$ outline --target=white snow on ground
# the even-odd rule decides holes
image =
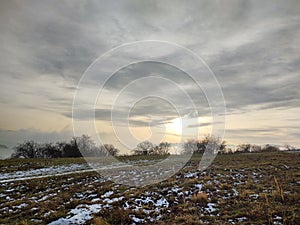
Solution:
[[[135,212],[139,212],[141,211],[148,215],[146,216],[142,219],[139,218],[134,215],[130,215],[131,219],[136,223],[142,223],[153,222],[160,219],[162,216],[162,211],[163,209],[167,209],[169,206],[169,202],[163,196],[156,192],[148,192],[144,193],[152,196],[150,196],[139,198],[130,198],[130,200],[125,202],[124,207],[125,211],[126,210],[130,209]],[[144,206],[148,206],[150,208],[144,208]]]
[[[78,205],[70,211],[65,218],[61,218],[50,223],[50,225],[61,224],[83,224],[92,219],[93,215],[104,209],[108,209],[112,208],[113,203],[122,201],[123,208],[131,211],[130,216],[134,223],[148,223],[160,219],[163,215],[163,213],[167,213],[171,204],[179,204],[183,198],[189,200],[194,193],[203,190],[206,184],[213,185],[224,182],[221,180],[227,178],[223,175],[218,174],[214,175],[215,179],[202,184],[200,179],[196,183],[192,183],[190,187],[182,187],[177,183],[172,187],[166,187],[161,190],[156,191],[146,191],[134,197],[134,195],[126,195],[126,200],[118,190],[117,185],[108,191],[104,192],[99,195],[95,194],[93,182],[102,182],[106,179],[97,177],[87,183],[83,180],[78,183],[86,184],[90,189],[86,191],[76,193],[68,202],[72,202],[73,197],[82,200],[88,199],[92,202],[89,205],[83,204]],[[12,193],[21,190],[24,186],[19,186],[12,188],[8,187],[17,179],[31,179],[43,176],[56,176],[57,174],[76,173],[86,172],[92,170],[87,164],[74,164],[67,166],[60,166],[34,170],[24,171],[20,171],[13,176],[8,176],[15,173],[6,173],[0,174],[0,185],[7,188],[4,193],[0,193],[0,197],[9,198]],[[37,202],[51,200],[51,197],[57,195],[57,193],[51,193],[51,188],[47,188],[45,191],[36,193],[36,195],[28,199],[32,202]],[[212,215],[217,213],[220,208],[217,203],[209,203],[204,207],[201,206],[201,213]],[[238,186],[247,176],[238,173],[234,173],[229,175],[234,181],[234,186]],[[201,178],[205,172],[193,171],[182,174],[181,177],[189,178]],[[0,213],[7,210],[10,214],[24,209],[27,205],[18,203],[17,207],[12,207],[5,209],[0,209]],[[225,192],[226,199],[235,198],[239,194],[235,187]],[[211,193],[217,194],[219,198],[223,197],[224,192],[217,189],[213,191],[206,188],[205,192],[211,197]],[[63,184],[58,188],[67,189],[73,184]],[[260,196],[256,194],[249,195],[250,200],[254,200]],[[242,217],[235,218],[234,222],[247,220],[247,218]],[[274,217],[274,222],[281,224],[281,218]],[[175,201],[167,202],[171,195]],[[129,188],[125,192],[134,190],[137,188]],[[261,174],[252,174],[258,178]],[[7,179],[10,179],[10,183],[5,183]],[[114,163],[110,168],[118,165]],[[73,179],[71,176],[68,181]],[[52,178],[49,178],[50,184]],[[141,217],[140,211],[143,213]]]
[[[144,223],[147,222],[143,219],[138,218],[134,215],[130,215],[131,218],[134,222],[139,223]]]
[[[200,191],[203,187],[203,184],[195,184],[195,187],[199,189]]]
[[[218,209],[215,208],[216,204],[212,203],[208,203],[206,208],[204,209],[210,213],[214,212]]]
[[[115,193],[113,191],[109,191],[107,192],[100,197],[105,198],[106,198],[112,195],[113,194]]]
[[[197,178],[198,176],[198,172],[190,172],[188,173],[187,173],[183,176],[186,178]]]
[[[282,217],[280,216],[275,215],[274,220],[282,220]]]
[[[57,195],[57,193],[51,193],[47,195],[46,195],[41,198],[37,200],[31,199],[34,200],[35,202],[39,202],[47,200],[49,198]]]
[[[76,207],[69,212],[67,217],[58,219],[58,220],[52,222],[48,225],[58,225],[79,224],[83,224],[89,220],[93,219],[93,214],[99,213],[101,209],[105,208],[109,208],[112,206],[109,204],[119,201],[123,200],[125,198],[122,196],[120,197],[116,197],[111,199],[107,198],[106,198],[102,201],[107,204],[103,205],[104,204],[93,204],[89,205],[85,204],[81,204]],[[109,193],[109,194],[105,196],[110,196],[114,193]],[[98,198],[97,200],[102,200]]]
[[[97,170],[106,170],[118,168],[129,167],[143,163],[148,162],[154,162],[158,160],[139,160],[141,161],[136,161],[128,164],[120,162],[102,163],[91,163],[90,165],[86,163],[82,164],[75,164],[56,166],[47,167],[43,168],[35,169],[5,173],[0,173],[0,183],[5,183],[22,180],[26,180],[38,178],[42,178],[54,176],[58,176],[67,175],[75,173],[80,173],[89,172]]]
[[[117,197],[110,199],[108,198],[104,199],[104,203],[105,202],[109,204],[111,204],[111,203],[123,200],[125,197],[122,196],[120,197],[117,198]]]
[[[239,222],[243,222],[243,221],[247,220],[247,217],[240,217],[235,219],[239,221]]]
[[[234,197],[238,196],[239,193],[238,192],[235,188],[232,189],[233,193],[233,196],[236,196]]]
[[[55,166],[37,169],[33,169],[24,171],[20,171],[7,173],[1,173],[0,176],[0,183],[6,183],[14,181],[23,180],[25,180],[37,178],[42,178],[51,176],[55,176],[71,174],[77,172],[84,172],[93,171],[88,164],[70,164],[72,165],[64,166]]]
[[[181,189],[182,191],[182,188],[177,187],[173,187],[169,192],[169,193],[172,192],[178,193]]]
[[[156,201],[155,206],[160,207],[164,207],[162,206],[167,207],[169,207],[169,203],[166,199],[162,197],[161,199],[157,200],[157,203]]]
[[[272,220],[274,220],[273,223],[274,224],[278,225],[282,225],[284,223],[280,221],[284,220],[283,219],[281,216],[275,215],[274,219]]]
[[[51,225],[62,225],[79,224],[83,224],[89,220],[93,219],[93,215],[101,210],[103,206],[100,204],[93,204],[91,205],[79,205],[74,209],[71,210],[69,214],[71,214],[65,218],[61,218],[57,220],[50,223],[48,224]]]
[[[90,201],[92,202],[96,202],[102,200],[99,198],[95,198]]]
[[[14,207],[19,209],[27,207],[29,205],[26,203],[22,203],[19,205]]]
[[[260,196],[257,194],[250,194],[249,197],[252,198],[256,199]]]

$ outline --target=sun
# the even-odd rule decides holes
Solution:
[[[167,131],[174,134],[181,135],[182,131],[182,120],[181,118],[178,118],[171,120],[170,123],[167,124]]]

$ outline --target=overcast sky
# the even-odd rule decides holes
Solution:
[[[25,1],[3,0],[0,4],[0,143],[11,147],[25,140],[49,141],[68,140],[72,135],[72,104],[77,85],[84,72],[95,59],[111,49],[125,43],[144,40],[159,40],[178,44],[191,50],[204,60],[216,76],[223,92],[227,111],[225,141],[235,144],[244,143],[266,144],[267,143],[300,145],[300,100],[300,28],[300,1],[211,1],[82,1],[73,0],[45,1]],[[184,115],[191,115],[193,110],[176,87],[158,80],[147,80],[147,76],[159,76],[168,77],[184,88],[198,106],[197,121],[193,124],[188,124],[188,128],[207,127],[201,132],[208,132],[210,124],[209,107],[204,95],[195,88],[184,71],[166,64],[151,62],[146,62],[128,66],[115,73],[105,87],[105,101],[110,102],[109,97],[119,92],[128,82],[145,77],[144,83],[136,83],[122,94],[123,101],[114,107],[121,131],[125,125],[118,115],[128,115],[127,103],[132,97],[131,93],[147,93],[151,91],[167,90],[171,97],[176,100]],[[157,98],[145,98],[134,105],[130,112],[130,125],[134,134],[140,140],[156,135],[159,140],[165,131],[174,136],[178,135],[176,131],[177,112],[168,101]],[[114,142],[116,138],[111,128],[110,113],[109,109],[100,104],[96,108],[97,131],[104,140]],[[83,121],[91,118],[85,118],[83,108],[81,116]],[[154,130],[149,131],[149,123]],[[170,141],[176,141],[169,136]]]

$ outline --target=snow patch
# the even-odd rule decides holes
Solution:
[[[102,208],[102,205],[100,204],[94,204],[90,205],[79,205],[74,209],[71,210],[69,214],[71,214],[65,218],[61,218],[57,220],[50,223],[48,224],[51,225],[60,225],[79,224],[83,224],[89,220],[90,220],[94,217],[92,215],[99,212]]]

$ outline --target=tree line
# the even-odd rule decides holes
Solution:
[[[14,147],[14,152],[11,157],[14,158],[50,158],[73,157],[80,157],[84,156],[89,157],[102,156],[106,156],[110,155],[114,156],[118,154],[119,150],[111,144],[105,144],[100,146],[96,146],[95,142],[87,135],[83,135],[80,137],[74,137],[68,142],[44,143],[38,143],[31,140],[21,143]]]
[[[14,150],[15,150],[11,157],[14,158],[49,158],[72,157],[104,157],[109,155],[116,156],[121,152],[113,144],[105,144],[98,147],[95,143],[88,135],[83,135],[80,137],[74,137],[68,142],[44,143],[39,143],[32,141],[26,141],[15,146]],[[181,144],[181,154],[202,154],[205,152],[213,154],[219,153],[223,154],[243,152],[279,151],[278,147],[273,145],[257,146],[259,145],[244,144],[238,145],[236,149],[232,149],[225,144],[227,143],[218,137],[206,136],[201,139],[190,139]],[[166,142],[162,142],[157,145],[154,144],[149,141],[143,141],[136,146],[132,151],[132,155],[169,155],[173,144]],[[288,150],[292,148],[291,146],[287,145]]]
[[[239,144],[234,152],[234,150],[229,148],[227,149],[227,153],[244,152],[244,153],[255,152],[269,152],[278,151],[280,150],[279,147],[272,145],[268,144],[264,146],[248,144],[240,144],[240,146]]]

